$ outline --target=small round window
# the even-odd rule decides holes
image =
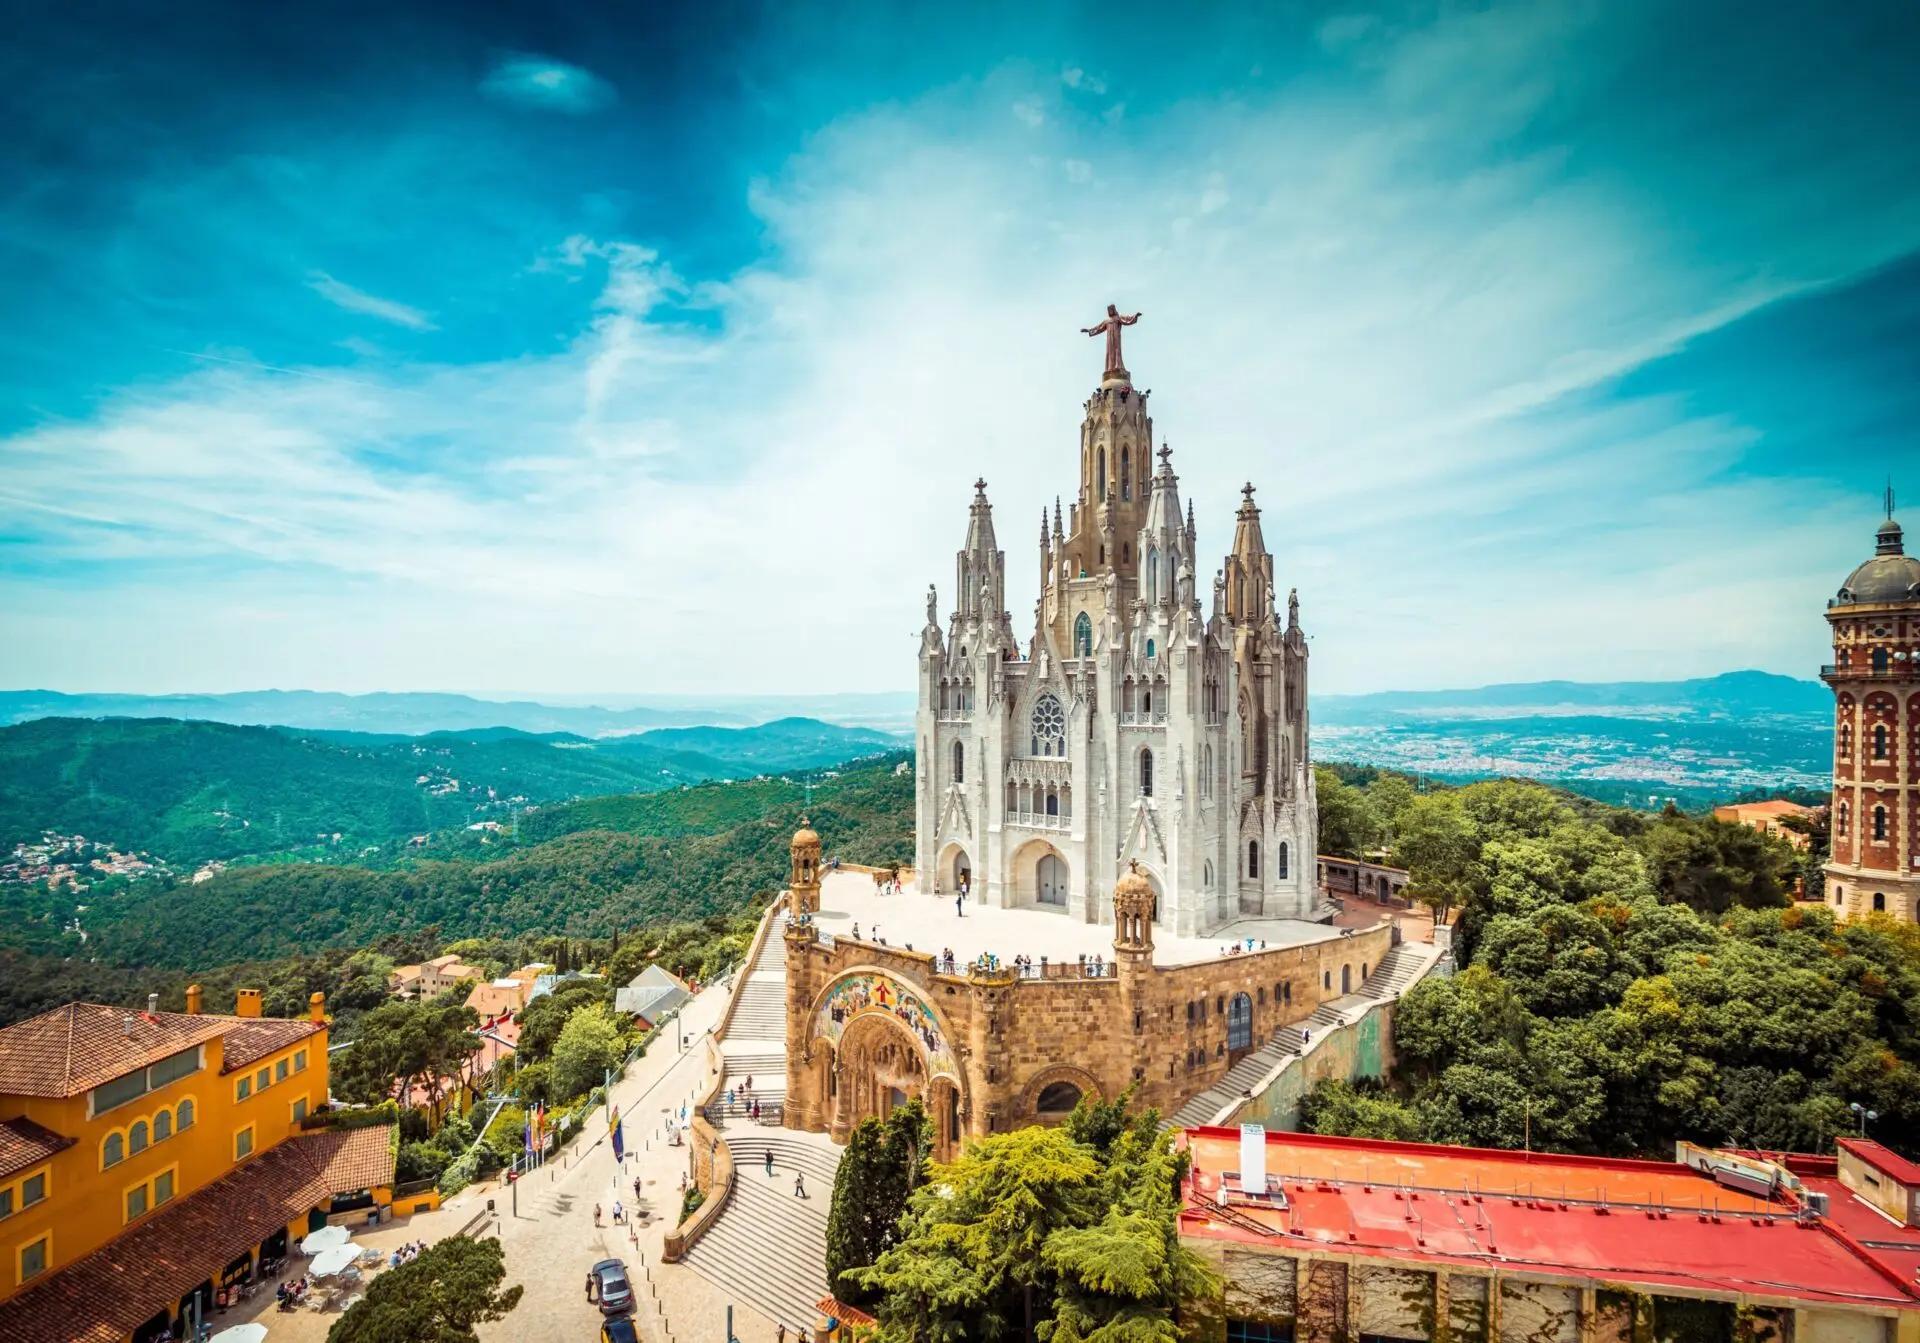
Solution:
[[[1036,701],[1032,713],[1032,734],[1036,742],[1040,744],[1039,754],[1063,754],[1058,744],[1065,741],[1065,715],[1059,700],[1053,694],[1044,694]]]

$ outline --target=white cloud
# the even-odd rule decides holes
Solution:
[[[1097,96],[1106,93],[1108,86],[1105,80],[1086,71],[1079,67],[1067,67],[1062,73],[1062,82],[1067,88]]]
[[[947,583],[975,473],[989,479],[1017,626],[1031,623],[1037,510],[1073,490],[1080,402],[1099,372],[1099,344],[1077,334],[1110,300],[1145,313],[1125,348],[1197,512],[1205,556],[1225,551],[1240,480],[1255,481],[1282,586],[1299,585],[1322,692],[1507,679],[1683,674],[1757,662],[1787,670],[1819,660],[1819,601],[1865,535],[1817,493],[1737,481],[1752,431],[1665,400],[1585,405],[1589,390],[1787,292],[1882,260],[1900,240],[1740,233],[1707,264],[1674,250],[1666,222],[1598,173],[1563,176],[1554,149],[1488,149],[1488,121],[1521,117],[1500,74],[1479,91],[1443,32],[1365,42],[1379,73],[1350,90],[1283,88],[1264,103],[1192,101],[1154,117],[1145,139],[1099,129],[1100,192],[1073,179],[1074,128],[1050,124],[1039,99],[1015,127],[998,81],[869,111],[824,128],[751,197],[768,243],[762,260],[712,282],[688,284],[655,248],[606,235],[563,238],[516,283],[578,286],[577,329],[561,350],[459,367],[386,363],[344,381],[221,362],[178,384],[125,388],[93,417],[0,440],[15,516],[53,570],[123,575],[110,588],[0,576],[12,632],[4,680],[157,689],[293,684],[597,691],[878,689],[907,685],[924,583]],[[105,671],[89,629],[138,627],[137,654]],[[955,102],[998,129],[967,140],[949,134]],[[1737,191],[1711,207],[1733,220],[1753,214]]]
[[[366,315],[416,331],[431,331],[437,328],[426,313],[415,307],[371,294],[339,280],[323,271],[312,271],[308,277],[308,286],[329,302],[345,310]]]
[[[1010,109],[1015,117],[1028,127],[1037,129],[1046,123],[1046,111],[1044,102],[1036,97],[1027,97],[1015,101]]]
[[[1069,182],[1077,184],[1084,184],[1092,180],[1093,170],[1092,164],[1083,159],[1070,158],[1063,161],[1062,167]]]
[[[498,58],[481,83],[482,93],[502,101],[580,116],[604,107],[615,101],[615,91],[609,83],[585,68],[549,57],[517,53]]]

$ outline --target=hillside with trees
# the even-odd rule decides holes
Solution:
[[[1821,1152],[1859,1123],[1853,1105],[1877,1112],[1873,1133],[1911,1152],[1920,1133],[1920,931],[1881,918],[1839,925],[1821,905],[1792,902],[1793,879],[1818,865],[1818,844],[1807,855],[1750,829],[1671,811],[1651,816],[1583,802],[1538,785],[1506,780],[1420,793],[1404,776],[1378,775],[1357,784],[1321,774],[1322,829],[1337,852],[1385,848],[1412,873],[1408,893],[1453,916],[1459,974],[1418,985],[1395,1011],[1396,1074],[1386,1088],[1325,1084],[1310,1095],[1305,1118],[1316,1131],[1607,1154],[1666,1153],[1675,1139]]]

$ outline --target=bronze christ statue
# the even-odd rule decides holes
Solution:
[[[1106,376],[1126,375],[1122,354],[1122,328],[1133,324],[1139,320],[1141,314],[1137,312],[1129,317],[1119,314],[1115,305],[1108,304],[1106,317],[1100,324],[1083,329],[1083,333],[1092,336],[1106,334]]]

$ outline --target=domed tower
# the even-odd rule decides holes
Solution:
[[[1137,862],[1130,862],[1128,871],[1122,874],[1114,888],[1113,897],[1115,933],[1113,943],[1116,961],[1124,968],[1149,965],[1152,957],[1155,895],[1152,885],[1140,871]]]
[[[1826,615],[1832,631],[1834,662],[1821,670],[1836,696],[1830,860],[1826,868],[1826,896],[1838,917],[1852,918],[1880,910],[1910,923],[1920,917],[1920,766],[1920,559],[1904,553],[1902,529],[1892,516],[1892,490],[1888,490],[1886,519],[1877,531],[1875,554],[1855,569],[1828,604]]]
[[[793,835],[791,842],[790,899],[789,912],[794,917],[816,913],[820,905],[820,838],[803,816],[801,828]]]

